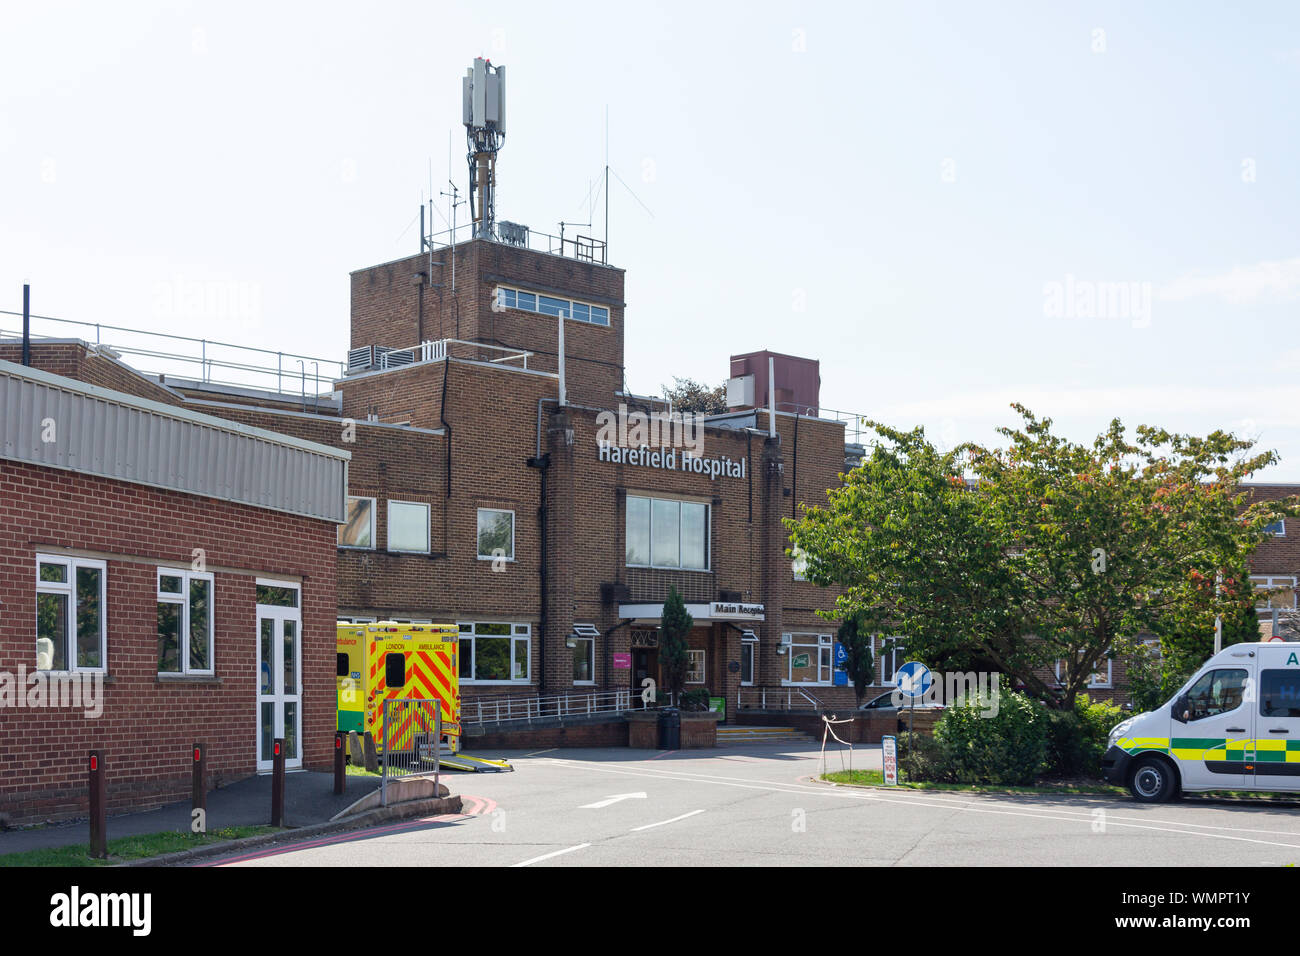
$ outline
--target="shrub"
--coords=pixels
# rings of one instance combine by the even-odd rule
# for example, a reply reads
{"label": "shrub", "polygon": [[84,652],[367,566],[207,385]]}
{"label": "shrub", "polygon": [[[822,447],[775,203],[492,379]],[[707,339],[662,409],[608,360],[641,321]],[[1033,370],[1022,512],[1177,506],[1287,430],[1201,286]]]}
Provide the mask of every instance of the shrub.
{"label": "shrub", "polygon": [[950,782],[951,777],[938,742],[931,736],[918,733],[899,732],[896,741],[900,779],[915,782]]}
{"label": "shrub", "polygon": [[710,698],[710,692],[702,687],[683,692],[680,698],[680,709],[687,712],[704,712],[709,710]]}
{"label": "shrub", "polygon": [[1124,716],[1122,709],[1110,702],[1091,702],[1085,694],[1076,697],[1074,711],[1048,711],[1049,740],[1047,773],[1060,777],[1100,777],[1102,759],[1110,731]]}
{"label": "shrub", "polygon": [[1013,692],[1003,685],[996,715],[989,716],[986,702],[978,697],[969,700],[960,706],[949,707],[936,725],[935,738],[940,748],[942,764],[955,782],[973,784],[1014,785],[1031,785],[1046,766],[1048,750],[1048,719],[1042,706],[1024,694]]}

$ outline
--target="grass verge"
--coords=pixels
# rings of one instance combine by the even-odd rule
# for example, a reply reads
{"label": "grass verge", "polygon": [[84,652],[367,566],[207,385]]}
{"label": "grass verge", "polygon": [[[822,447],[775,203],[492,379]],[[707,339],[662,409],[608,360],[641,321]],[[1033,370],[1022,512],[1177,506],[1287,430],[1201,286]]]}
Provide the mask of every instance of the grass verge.
{"label": "grass verge", "polygon": [[[1121,788],[1101,783],[1089,783],[1069,781],[1051,782],[1030,786],[972,785],[948,783],[916,782],[900,779],[899,788],[917,790],[934,790],[991,793],[1085,794],[1122,794],[1127,792]],[[883,772],[879,770],[833,771],[823,775],[822,779],[832,783],[871,786],[884,786]]]}
{"label": "grass verge", "polygon": [[212,844],[275,832],[279,832],[279,828],[268,826],[234,826],[211,831],[205,834],[167,832],[119,838],[107,841],[108,857],[102,860],[88,856],[88,846],[83,844],[5,854],[0,854],[0,867],[64,867],[107,866],[131,860],[147,858]]}

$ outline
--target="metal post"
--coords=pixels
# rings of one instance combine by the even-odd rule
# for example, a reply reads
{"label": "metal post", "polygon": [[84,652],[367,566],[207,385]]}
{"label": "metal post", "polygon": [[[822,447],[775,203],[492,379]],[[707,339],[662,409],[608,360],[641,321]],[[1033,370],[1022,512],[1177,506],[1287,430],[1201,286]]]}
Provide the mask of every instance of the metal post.
{"label": "metal post", "polygon": [[275,827],[283,827],[284,813],[284,785],[285,765],[284,738],[275,738],[273,744],[273,756],[271,810],[271,825]]}
{"label": "metal post", "polygon": [[382,733],[383,754],[381,768],[381,806],[387,806],[386,781],[387,783],[389,751],[388,745],[389,737],[389,700],[383,700]]}
{"label": "metal post", "polygon": [[103,750],[90,750],[89,755],[88,774],[89,804],[90,856],[101,859],[107,858],[107,848],[106,819],[107,812],[106,775]]}
{"label": "metal post", "polygon": [[28,368],[31,364],[30,329],[30,284],[23,284],[23,325],[22,348],[22,365]]}
{"label": "metal post", "polygon": [[204,819],[204,827],[206,831],[206,744],[201,742],[195,742],[192,751],[193,764],[192,769],[192,810],[202,811],[201,815]]}
{"label": "metal post", "polygon": [[346,778],[343,741],[345,736],[342,731],[336,731],[335,740],[334,763],[334,793],[339,796],[345,792],[345,782]]}
{"label": "metal post", "polygon": [[435,726],[434,745],[435,789],[434,794],[435,798],[440,797],[440,754],[442,730],[442,721],[441,700],[435,700]]}

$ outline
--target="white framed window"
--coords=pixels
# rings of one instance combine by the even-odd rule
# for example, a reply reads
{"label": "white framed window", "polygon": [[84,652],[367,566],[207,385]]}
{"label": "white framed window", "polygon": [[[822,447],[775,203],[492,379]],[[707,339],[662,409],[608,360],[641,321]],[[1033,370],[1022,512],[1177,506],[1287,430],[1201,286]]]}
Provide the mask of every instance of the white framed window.
{"label": "white framed window", "polygon": [[595,685],[595,639],[578,637],[573,639],[573,684],[578,685]]}
{"label": "white framed window", "polygon": [[878,686],[893,686],[898,668],[905,662],[905,651],[900,637],[894,636],[877,635],[875,652],[877,677],[876,682]]}
{"label": "white framed window", "polygon": [[1256,590],[1270,590],[1276,588],[1283,589],[1276,593],[1264,596],[1256,606],[1257,611],[1266,612],[1277,609],[1295,609],[1297,605],[1296,600],[1296,576],[1260,575],[1252,575],[1251,580]]}
{"label": "white framed window", "polygon": [[370,616],[341,615],[335,619],[339,623],[357,624],[372,623],[376,622],[377,618]]}
{"label": "white framed window", "polygon": [[104,672],[106,668],[106,564],[102,561],[79,557],[36,554],[36,661],[38,670],[58,672]]}
{"label": "white framed window", "polygon": [[747,631],[742,634],[740,682],[742,686],[753,686],[755,682],[756,662],[758,643],[758,638],[753,632]]}
{"label": "white framed window", "polygon": [[833,655],[833,636],[829,634],[791,632],[782,636],[782,643],[786,646],[787,674],[783,684],[807,684],[827,686],[832,685]]}
{"label": "white framed window", "polygon": [[701,684],[705,683],[706,651],[702,649],[687,649],[688,661],[685,679],[685,683]]}
{"label": "white framed window", "polygon": [[505,622],[458,622],[460,679],[462,684],[527,684],[530,678],[531,625]]}
{"label": "white framed window", "polygon": [[430,509],[429,504],[394,500],[388,502],[388,548],[389,552],[408,553],[428,553],[430,549]]}
{"label": "white framed window", "polygon": [[568,319],[594,325],[608,327],[610,323],[610,314],[607,307],[565,298],[561,298],[498,285],[496,292],[496,300],[499,308],[512,308],[557,317],[562,314]]}
{"label": "white framed window", "polygon": [[803,549],[796,546],[792,551],[792,569],[793,579],[799,582],[803,582],[807,581],[808,558]]}
{"label": "white framed window", "polygon": [[1275,536],[1282,537],[1286,535],[1285,528],[1285,519],[1281,519],[1268,525],[1263,529],[1267,532]]}
{"label": "white framed window", "polygon": [[375,548],[375,498],[357,497],[348,496],[347,501],[347,516],[345,522],[340,525],[338,531],[338,546],[344,548],[371,549]]}
{"label": "white framed window", "polygon": [[515,512],[511,510],[484,508],[478,508],[477,513],[477,537],[478,559],[515,561],[514,529],[515,525]]}
{"label": "white framed window", "polygon": [[626,501],[626,562],[628,566],[694,570],[708,570],[710,555],[710,505],[699,502],[628,495]]}
{"label": "white framed window", "polygon": [[[1089,676],[1088,688],[1112,688],[1113,661],[1107,659],[1102,662],[1101,666]],[[1058,659],[1055,664],[1055,678],[1058,686],[1063,685],[1066,674],[1066,662]]]}
{"label": "white framed window", "polygon": [[157,626],[158,674],[187,674],[210,675],[214,673],[213,643],[213,622],[214,580],[211,574],[173,568],[159,567],[157,577]]}

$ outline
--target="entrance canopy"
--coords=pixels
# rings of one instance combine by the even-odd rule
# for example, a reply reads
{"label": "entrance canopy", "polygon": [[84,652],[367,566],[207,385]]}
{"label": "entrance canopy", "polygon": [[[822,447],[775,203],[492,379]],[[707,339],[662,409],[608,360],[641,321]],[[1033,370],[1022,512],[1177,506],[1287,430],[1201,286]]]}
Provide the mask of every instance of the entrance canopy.
{"label": "entrance canopy", "polygon": [[[688,603],[684,606],[696,624],[707,623],[716,621],[743,622],[764,622],[764,604],[736,602],[712,602],[710,603]],[[619,604],[619,618],[658,623],[662,617],[664,604],[660,603]]]}

